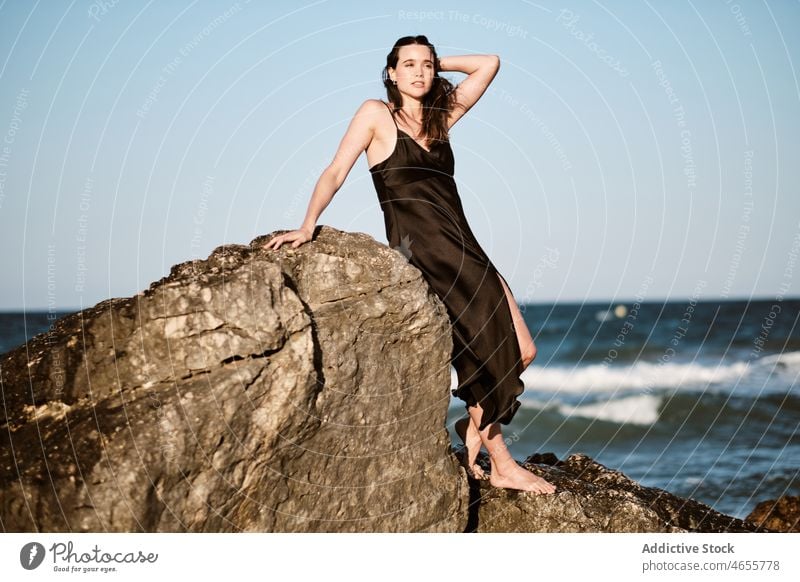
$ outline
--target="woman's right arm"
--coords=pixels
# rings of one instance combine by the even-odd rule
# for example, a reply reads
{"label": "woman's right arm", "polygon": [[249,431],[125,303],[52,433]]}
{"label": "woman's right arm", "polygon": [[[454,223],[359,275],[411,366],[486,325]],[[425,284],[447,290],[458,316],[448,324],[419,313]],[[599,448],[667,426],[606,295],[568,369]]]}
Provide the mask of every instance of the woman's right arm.
{"label": "woman's right arm", "polygon": [[371,99],[364,102],[355,114],[347,130],[331,163],[325,169],[318,180],[314,190],[303,222],[299,229],[273,237],[263,248],[276,250],[284,243],[292,243],[292,248],[297,248],[302,244],[311,240],[317,221],[343,183],[361,153],[365,151],[373,138],[377,117],[385,107],[379,100]]}

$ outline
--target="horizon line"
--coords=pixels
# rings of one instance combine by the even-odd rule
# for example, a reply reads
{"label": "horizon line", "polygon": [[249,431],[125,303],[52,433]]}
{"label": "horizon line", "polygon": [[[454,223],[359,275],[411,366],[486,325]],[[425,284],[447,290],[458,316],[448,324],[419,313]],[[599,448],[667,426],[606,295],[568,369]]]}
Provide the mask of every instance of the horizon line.
{"label": "horizon line", "polygon": [[[690,300],[691,296],[669,299],[665,297],[640,300],[635,298],[613,299],[569,299],[542,301],[534,301],[518,302],[518,305],[535,306],[544,306],[556,304],[563,305],[629,304],[634,303],[649,304],[667,301],[672,302],[685,301]],[[699,299],[695,303],[724,302],[756,302],[775,301],[779,302],[800,300],[800,295],[778,298],[774,296],[752,296],[730,297],[718,296]],[[62,307],[52,308],[48,306],[44,307],[18,307],[0,308],[0,313],[5,313],[52,312],[75,313],[96,307],[100,303],[110,300],[106,299],[85,307]],[[118,299],[132,299],[135,295],[131,297],[111,298],[111,300]]]}

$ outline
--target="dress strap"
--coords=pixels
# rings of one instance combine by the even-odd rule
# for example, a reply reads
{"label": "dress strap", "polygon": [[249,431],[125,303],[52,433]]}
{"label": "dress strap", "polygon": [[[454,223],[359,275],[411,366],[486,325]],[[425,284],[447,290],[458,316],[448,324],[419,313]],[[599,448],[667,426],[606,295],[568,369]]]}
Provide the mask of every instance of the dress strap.
{"label": "dress strap", "polygon": [[391,117],[397,129],[399,129],[399,126],[398,126],[390,105],[383,101],[380,101],[386,105],[386,106],[389,111]]}

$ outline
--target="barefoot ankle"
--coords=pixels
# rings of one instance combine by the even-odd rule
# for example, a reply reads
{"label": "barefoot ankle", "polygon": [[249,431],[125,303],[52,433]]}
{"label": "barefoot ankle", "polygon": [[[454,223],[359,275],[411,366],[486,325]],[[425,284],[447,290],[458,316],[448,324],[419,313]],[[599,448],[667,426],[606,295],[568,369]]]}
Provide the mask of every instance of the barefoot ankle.
{"label": "barefoot ankle", "polygon": [[506,475],[511,473],[516,469],[520,468],[518,464],[508,452],[503,455],[498,456],[494,455],[490,455],[492,470],[492,472],[496,472],[500,475]]}

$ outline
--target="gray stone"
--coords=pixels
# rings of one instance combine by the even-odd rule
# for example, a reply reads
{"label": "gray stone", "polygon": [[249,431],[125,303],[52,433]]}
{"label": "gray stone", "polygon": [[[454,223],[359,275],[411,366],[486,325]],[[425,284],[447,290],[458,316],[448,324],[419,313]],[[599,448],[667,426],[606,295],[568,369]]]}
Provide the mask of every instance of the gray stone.
{"label": "gray stone", "polygon": [[[714,512],[709,507],[640,485],[580,454],[561,462],[551,454],[531,456],[523,466],[556,484],[558,493],[545,497],[493,487],[468,478],[459,461],[464,449],[452,449],[445,426],[450,398],[451,330],[446,308],[405,256],[365,235],[320,226],[309,244],[269,251],[262,246],[272,235],[257,238],[249,244],[217,247],[207,259],[176,264],[168,275],[134,297],[113,299],[55,321],[52,329],[0,358],[0,379],[5,417],[0,429],[0,527],[6,532],[236,532],[557,532],[756,531],[758,527]],[[478,457],[488,474],[487,456]]]}
{"label": "gray stone", "polygon": [[404,257],[368,236],[322,227],[311,244],[271,252],[260,247],[269,237],[259,237],[248,246],[228,245],[215,249],[207,260],[183,263],[135,297],[109,300],[57,321],[53,329],[6,355],[0,362],[6,421],[0,428],[0,515],[4,531],[457,531],[465,526],[468,490],[450,446],[445,423],[449,398],[451,340],[446,309]]}
{"label": "gray stone", "polygon": [[[471,479],[470,521],[466,531],[530,533],[553,532],[675,533],[692,532],[765,532],[770,530],[720,513],[695,500],[681,498],[661,489],[642,486],[618,471],[612,470],[583,454],[575,454],[560,462],[553,454],[533,454],[520,464],[557,487],[554,495],[542,496],[524,492],[491,487],[487,479],[479,481]],[[487,475],[490,464],[486,455],[480,452],[477,461]],[[459,446],[455,453],[463,457],[464,448]]]}

